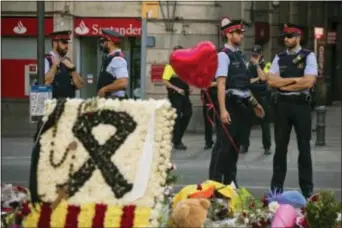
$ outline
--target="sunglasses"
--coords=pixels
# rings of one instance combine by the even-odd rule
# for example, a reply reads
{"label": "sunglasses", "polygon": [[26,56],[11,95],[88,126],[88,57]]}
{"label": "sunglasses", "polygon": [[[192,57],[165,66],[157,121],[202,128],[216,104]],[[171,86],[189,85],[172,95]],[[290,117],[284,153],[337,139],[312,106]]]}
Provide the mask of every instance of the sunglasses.
{"label": "sunglasses", "polygon": [[100,40],[101,45],[102,44],[107,41],[110,41],[108,39],[102,38]]}
{"label": "sunglasses", "polygon": [[294,37],[298,37],[298,34],[294,33],[286,33],[282,35],[283,38],[287,38],[290,39]]}
{"label": "sunglasses", "polygon": [[252,53],[252,57],[259,57],[261,54],[256,53]]}

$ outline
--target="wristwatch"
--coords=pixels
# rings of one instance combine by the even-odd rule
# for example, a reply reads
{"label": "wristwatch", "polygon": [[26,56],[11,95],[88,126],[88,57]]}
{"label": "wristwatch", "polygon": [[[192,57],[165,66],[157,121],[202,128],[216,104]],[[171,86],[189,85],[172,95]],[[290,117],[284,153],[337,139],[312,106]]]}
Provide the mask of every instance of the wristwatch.
{"label": "wristwatch", "polygon": [[69,71],[74,72],[72,71],[76,71],[76,66],[75,66],[71,68],[69,68]]}
{"label": "wristwatch", "polygon": [[254,108],[259,104],[257,100],[252,96],[251,96],[249,100],[252,105],[253,109]]}

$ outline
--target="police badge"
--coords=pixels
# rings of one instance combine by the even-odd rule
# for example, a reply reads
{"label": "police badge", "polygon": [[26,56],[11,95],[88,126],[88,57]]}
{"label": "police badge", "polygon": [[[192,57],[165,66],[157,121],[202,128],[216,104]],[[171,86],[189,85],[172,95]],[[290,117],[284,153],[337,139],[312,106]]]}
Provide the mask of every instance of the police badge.
{"label": "police badge", "polygon": [[303,69],[304,65],[303,63],[299,63],[297,66],[298,69]]}

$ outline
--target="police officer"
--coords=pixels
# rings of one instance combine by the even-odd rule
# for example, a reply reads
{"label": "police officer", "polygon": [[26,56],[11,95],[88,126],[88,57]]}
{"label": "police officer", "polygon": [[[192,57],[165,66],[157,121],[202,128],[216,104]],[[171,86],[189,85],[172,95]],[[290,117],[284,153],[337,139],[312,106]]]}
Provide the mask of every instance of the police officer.
{"label": "police officer", "polygon": [[[192,104],[189,97],[190,93],[190,88],[188,84],[187,84],[178,77],[169,63],[165,67],[162,78],[163,78],[163,83],[167,89],[169,99],[172,105],[176,109],[177,117],[175,123],[173,134],[173,140],[174,148],[180,150],[186,150],[187,148],[182,141],[183,136],[190,121],[192,114]],[[175,50],[184,48],[181,46],[177,46],[173,49]]]}
{"label": "police officer", "polygon": [[299,184],[302,192],[305,197],[310,197],[313,190],[313,182],[312,165],[310,144],[311,134],[311,126],[310,89],[314,86],[318,72],[316,57],[312,51],[301,48],[300,43],[303,33],[303,29],[299,26],[292,24],[284,24],[282,32],[287,50],[276,55],[273,61],[269,72],[268,83],[271,87],[276,88],[278,92],[275,98],[275,141],[276,147],[273,162],[273,174],[271,184],[271,189],[282,192],[287,170],[287,149],[290,138],[292,126],[294,126],[297,138],[297,142],[299,153],[298,161],[299,179]]}
{"label": "police officer", "polygon": [[[271,139],[269,119],[270,112],[269,103],[270,91],[267,84],[266,79],[267,74],[271,64],[270,62],[266,62],[262,55],[262,47],[259,45],[255,45],[252,49],[252,54],[250,60],[248,64],[248,70],[250,78],[250,89],[255,98],[259,101],[265,112],[265,117],[260,120],[262,131],[262,141],[265,155],[270,155],[271,153],[270,149],[271,145]],[[248,152],[250,134],[252,125],[253,113],[249,113],[251,114],[247,125],[245,138],[244,136],[242,144],[240,150],[243,154],[244,153]]]}
{"label": "police officer", "polygon": [[45,57],[45,85],[52,85],[53,98],[74,98],[76,89],[81,89],[84,85],[84,81],[80,75],[76,71],[76,67],[66,55],[68,51],[68,46],[70,39],[71,31],[60,31],[51,33],[52,45],[52,49]]}
{"label": "police officer", "polygon": [[102,61],[101,71],[98,79],[97,88],[97,95],[100,97],[111,98],[124,99],[126,98],[126,94],[125,90],[128,84],[129,74],[128,75],[127,62],[123,53],[120,48],[120,42],[122,38],[121,34],[117,32],[107,29],[103,29],[100,42],[103,49],[106,54]]}
{"label": "police officer", "polygon": [[[202,108],[203,112],[204,123],[205,131],[205,144],[204,149],[208,149],[212,148],[213,142],[212,136],[213,132],[213,123],[210,121],[213,121],[215,117],[214,114],[214,107],[217,107],[217,86],[216,88],[217,83],[215,79],[211,84],[209,88],[208,87],[207,92],[213,104],[210,103],[210,101],[207,96],[206,92],[202,89],[201,92],[201,97],[203,104]],[[213,105],[213,107],[210,106]]]}
{"label": "police officer", "polygon": [[[235,21],[228,19],[224,19],[221,23],[221,29],[223,33],[227,38],[227,42],[222,50],[218,54],[218,68],[216,74],[218,93],[218,100],[220,112],[220,119],[222,124],[218,124],[219,130],[219,136],[220,146],[216,153],[212,153],[213,167],[214,171],[210,171],[211,176],[210,179],[225,184],[231,184],[232,180],[236,185],[236,180],[238,153],[234,148],[234,143],[237,148],[241,145],[242,135],[240,129],[246,122],[247,107],[253,100],[253,106],[255,111],[258,116],[262,117],[264,113],[263,109],[252,96],[248,88],[249,81],[247,68],[241,53],[238,48],[242,41],[244,36],[243,22],[241,20]],[[230,140],[223,129],[223,125],[227,128],[233,140]]]}

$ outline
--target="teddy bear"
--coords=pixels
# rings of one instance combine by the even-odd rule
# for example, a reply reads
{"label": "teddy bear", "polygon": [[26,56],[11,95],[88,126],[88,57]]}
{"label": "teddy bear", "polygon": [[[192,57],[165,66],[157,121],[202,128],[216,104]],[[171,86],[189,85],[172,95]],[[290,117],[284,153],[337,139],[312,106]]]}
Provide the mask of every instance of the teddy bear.
{"label": "teddy bear", "polygon": [[207,217],[208,211],[211,205],[210,201],[206,199],[202,198],[189,198],[183,200],[179,202],[173,210],[172,213],[171,217],[172,221],[171,223],[171,227],[176,228],[186,227],[191,228],[199,228],[203,227]]}

